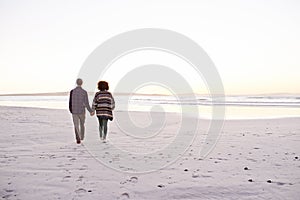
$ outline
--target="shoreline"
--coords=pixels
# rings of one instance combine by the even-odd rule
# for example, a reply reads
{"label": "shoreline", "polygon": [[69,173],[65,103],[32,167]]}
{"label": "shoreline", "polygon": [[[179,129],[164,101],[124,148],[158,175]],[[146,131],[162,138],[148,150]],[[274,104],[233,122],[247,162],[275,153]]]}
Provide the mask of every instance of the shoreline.
{"label": "shoreline", "polygon": [[[252,117],[244,118],[226,118],[226,111],[224,121],[239,121],[252,120],[250,121],[259,120],[270,120],[275,119],[273,120],[280,119],[296,119],[300,118],[300,113],[299,116],[287,116],[281,117],[283,116],[267,117],[262,117],[250,118]],[[8,108],[27,109],[46,110],[53,110],[62,111],[66,111],[71,115],[69,112],[68,108],[48,108],[24,106],[14,106],[4,105],[0,105],[0,109],[3,108]],[[120,111],[115,111],[113,112],[123,113],[121,112],[138,113],[148,113],[150,112],[142,111],[122,111],[118,110]],[[213,120],[209,118],[197,117],[196,117],[192,114],[188,117],[197,118],[200,120],[211,120],[209,121]],[[164,112],[167,113],[176,115],[181,113],[175,112]],[[153,113],[159,113],[161,112],[157,112],[153,111]],[[86,111],[87,116],[88,115],[88,111]],[[217,119],[215,120],[219,120],[221,119]]]}

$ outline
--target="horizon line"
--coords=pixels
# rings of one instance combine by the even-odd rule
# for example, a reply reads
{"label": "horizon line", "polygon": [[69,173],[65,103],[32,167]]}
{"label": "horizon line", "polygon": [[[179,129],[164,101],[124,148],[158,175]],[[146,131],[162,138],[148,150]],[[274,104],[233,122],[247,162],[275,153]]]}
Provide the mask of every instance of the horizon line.
{"label": "horizon line", "polygon": [[[36,93],[12,93],[0,94],[0,96],[68,96],[69,94],[69,92],[65,92],[54,92]],[[223,94],[226,96],[262,96],[271,95],[275,96],[284,95],[300,95],[300,93],[294,93],[282,92],[278,92],[276,93],[255,93],[245,94],[247,93],[239,94]],[[114,95],[128,95],[132,94],[144,96],[172,96],[172,95],[157,93],[131,93],[126,92],[122,93],[114,93]],[[208,93],[180,93],[177,95],[192,95],[190,94],[199,95],[206,95],[210,96],[210,94]],[[95,93],[96,92],[88,92],[89,95],[91,95]]]}

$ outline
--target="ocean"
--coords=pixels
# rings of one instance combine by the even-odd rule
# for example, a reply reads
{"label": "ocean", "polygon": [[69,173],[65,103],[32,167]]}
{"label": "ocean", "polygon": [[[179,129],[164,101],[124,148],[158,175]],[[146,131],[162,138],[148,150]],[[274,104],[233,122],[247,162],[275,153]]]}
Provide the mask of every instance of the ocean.
{"label": "ocean", "polygon": [[[173,112],[178,113],[187,112],[192,115],[196,115],[201,118],[212,119],[212,106],[225,106],[226,111],[225,114],[226,119],[255,119],[272,118],[295,117],[300,117],[300,95],[259,95],[227,96],[225,101],[216,99],[212,104],[212,99],[208,96],[204,96],[200,95],[193,97],[187,95],[183,95],[178,97],[173,96],[155,95],[135,95],[131,96],[123,95],[116,95],[114,96],[116,103],[116,111],[152,111]],[[0,96],[0,106],[34,107],[39,108],[62,109],[68,109],[68,96]],[[89,99],[91,103],[94,96],[89,96]]]}

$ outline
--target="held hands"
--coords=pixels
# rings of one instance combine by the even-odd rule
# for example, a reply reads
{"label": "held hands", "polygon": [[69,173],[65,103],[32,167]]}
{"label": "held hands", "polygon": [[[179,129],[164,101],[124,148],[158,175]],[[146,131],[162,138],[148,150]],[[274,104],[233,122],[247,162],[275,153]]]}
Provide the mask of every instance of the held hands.
{"label": "held hands", "polygon": [[94,111],[92,112],[90,112],[90,116],[92,116],[96,113]]}

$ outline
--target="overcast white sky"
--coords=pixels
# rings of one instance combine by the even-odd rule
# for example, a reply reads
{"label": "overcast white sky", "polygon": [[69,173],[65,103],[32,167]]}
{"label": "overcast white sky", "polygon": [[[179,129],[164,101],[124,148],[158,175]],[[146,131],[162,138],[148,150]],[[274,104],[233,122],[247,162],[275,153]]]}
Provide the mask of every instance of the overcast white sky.
{"label": "overcast white sky", "polygon": [[[81,66],[90,53],[104,41],[117,34],[139,28],[160,28],[169,29],[183,34],[195,41],[206,51],[215,64],[221,76],[227,94],[272,93],[300,93],[300,3],[296,0],[271,1],[267,0],[231,1],[216,0],[202,1],[157,0],[145,1],[108,0],[96,1],[80,0],[64,1],[54,0],[48,1],[38,0],[34,1],[0,0],[0,93],[21,93],[69,91],[73,86]],[[197,88],[197,92],[204,92],[203,88]],[[117,80],[111,80],[112,88]]]}

